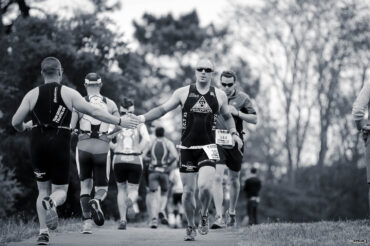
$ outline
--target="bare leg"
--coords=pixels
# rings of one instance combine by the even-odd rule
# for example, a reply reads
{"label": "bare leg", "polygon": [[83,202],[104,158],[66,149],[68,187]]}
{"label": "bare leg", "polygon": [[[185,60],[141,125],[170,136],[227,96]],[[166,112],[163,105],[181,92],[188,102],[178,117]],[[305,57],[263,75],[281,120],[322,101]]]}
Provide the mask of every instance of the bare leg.
{"label": "bare leg", "polygon": [[85,219],[89,219],[91,218],[91,214],[90,209],[88,203],[90,201],[91,197],[91,193],[93,185],[93,183],[92,179],[86,179],[80,182],[81,187],[80,196],[80,201],[82,213],[83,218]]}
{"label": "bare leg", "polygon": [[213,187],[212,194],[213,192],[213,198],[215,206],[217,216],[222,217],[222,212],[223,210],[222,207],[224,193],[223,195],[223,189],[222,182],[224,174],[224,170],[226,169],[226,165],[220,164],[218,165],[216,165],[215,180]]}
{"label": "bare leg", "polygon": [[214,167],[208,166],[204,166],[199,169],[198,183],[199,193],[199,197],[201,204],[201,212],[203,216],[207,215],[209,206],[212,200],[212,190],[214,183],[215,172],[216,172]]}
{"label": "bare leg", "polygon": [[157,220],[160,204],[160,198],[158,189],[156,190],[150,190],[147,196],[148,201],[150,201],[150,207],[151,215],[150,219],[156,218]]}
{"label": "bare leg", "polygon": [[117,183],[118,194],[117,195],[117,203],[120,216],[120,219],[126,221],[127,206],[126,202],[127,198],[127,183],[125,182],[121,182],[123,183]]}
{"label": "bare leg", "polygon": [[187,220],[188,226],[195,227],[194,212],[196,204],[195,203],[195,197],[194,192],[195,194],[196,180],[197,174],[195,173],[180,173],[183,185],[183,189],[182,202],[184,208],[184,212]]}
{"label": "bare leg", "polygon": [[229,169],[230,188],[230,203],[229,210],[230,214],[235,214],[235,211],[239,195],[240,189],[240,179],[239,181],[240,172],[237,172],[230,170]]}
{"label": "bare leg", "polygon": [[45,220],[46,220],[46,213],[44,207],[43,209],[42,202],[43,198],[44,198],[50,195],[51,191],[51,185],[50,181],[41,182],[37,181],[38,191],[39,191],[36,203],[36,207],[39,221],[40,225],[40,233],[48,230],[47,229],[47,228]]}

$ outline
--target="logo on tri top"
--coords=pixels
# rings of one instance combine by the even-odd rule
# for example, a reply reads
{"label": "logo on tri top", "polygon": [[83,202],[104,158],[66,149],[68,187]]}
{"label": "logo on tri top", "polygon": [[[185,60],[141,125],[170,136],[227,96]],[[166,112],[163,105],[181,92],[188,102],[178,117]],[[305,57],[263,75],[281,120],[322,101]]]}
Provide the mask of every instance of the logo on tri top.
{"label": "logo on tri top", "polygon": [[202,96],[193,107],[192,107],[190,111],[200,113],[212,113],[212,110],[203,96]]}
{"label": "logo on tri top", "polygon": [[33,171],[35,172],[34,173],[37,179],[40,179],[44,177],[45,174],[46,176],[46,172],[41,172],[41,171],[37,169]]}
{"label": "logo on tri top", "polygon": [[197,98],[199,97],[199,95],[192,92],[191,92],[188,97],[192,97]]}

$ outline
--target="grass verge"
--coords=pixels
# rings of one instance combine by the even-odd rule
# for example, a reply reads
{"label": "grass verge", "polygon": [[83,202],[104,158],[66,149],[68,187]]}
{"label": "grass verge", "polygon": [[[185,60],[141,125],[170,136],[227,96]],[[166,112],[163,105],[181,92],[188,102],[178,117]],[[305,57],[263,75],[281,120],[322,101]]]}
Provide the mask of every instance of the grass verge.
{"label": "grass verge", "polygon": [[353,245],[368,245],[370,242],[370,236],[368,222],[365,220],[359,220],[355,221],[323,222],[307,223],[281,223],[265,224],[244,228],[239,228],[237,231],[237,235],[241,240],[239,246],[267,246],[271,245],[276,246],[291,246],[295,245],[306,246],[330,246]]}

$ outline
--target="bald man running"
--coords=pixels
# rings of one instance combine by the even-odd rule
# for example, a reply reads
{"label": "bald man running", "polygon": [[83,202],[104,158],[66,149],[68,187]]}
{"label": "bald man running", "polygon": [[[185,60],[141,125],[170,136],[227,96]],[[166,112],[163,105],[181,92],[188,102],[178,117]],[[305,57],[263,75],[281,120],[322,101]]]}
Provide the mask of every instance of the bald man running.
{"label": "bald man running", "polygon": [[200,234],[204,235],[208,233],[209,227],[208,214],[208,210],[212,197],[211,192],[214,180],[215,172],[215,163],[219,158],[217,147],[215,143],[215,133],[217,117],[220,113],[225,120],[225,123],[232,136],[233,146],[236,142],[241,148],[242,144],[235,127],[235,123],[229,111],[227,97],[225,93],[211,85],[214,68],[213,64],[210,60],[202,59],[197,64],[195,71],[196,80],[195,84],[182,87],[178,89],[172,94],[171,98],[161,105],[138,117],[142,122],[155,120],[170,111],[181,105],[182,109],[182,133],[180,149],[180,166],[181,178],[184,186],[184,190],[182,200],[188,224],[184,241],[191,241],[195,240],[196,232],[194,216],[195,216],[195,190],[197,184],[199,189],[199,197],[201,204],[201,218],[198,230]]}

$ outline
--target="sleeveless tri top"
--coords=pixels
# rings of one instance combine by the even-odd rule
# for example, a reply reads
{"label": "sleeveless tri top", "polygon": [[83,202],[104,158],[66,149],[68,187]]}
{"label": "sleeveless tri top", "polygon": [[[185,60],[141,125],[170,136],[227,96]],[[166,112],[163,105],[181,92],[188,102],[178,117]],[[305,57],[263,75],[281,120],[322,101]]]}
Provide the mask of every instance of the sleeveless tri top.
{"label": "sleeveless tri top", "polygon": [[[94,138],[103,140],[107,141],[106,136],[105,136],[108,132],[109,128],[109,124],[96,119],[90,116],[91,115],[84,114],[81,118],[79,122],[79,126],[81,134],[79,137],[79,140],[84,140],[90,138]],[[86,95],[85,100],[96,107],[98,107],[108,112],[109,112],[107,101],[106,97],[104,97],[100,95],[90,95],[92,96],[87,96]]]}
{"label": "sleeveless tri top", "polygon": [[128,154],[134,153],[136,154],[140,153],[139,145],[140,141],[140,137],[138,129],[132,129],[122,128],[121,132],[117,135],[116,140],[117,140],[117,144],[114,150],[115,153]]}
{"label": "sleeveless tri top", "polygon": [[151,161],[149,165],[149,170],[152,171],[159,171],[163,170],[162,172],[167,168],[170,163],[168,163],[169,159],[169,150],[167,146],[166,138],[158,139],[159,138],[155,139],[152,145],[150,150],[151,152]]}
{"label": "sleeveless tri top", "polygon": [[219,104],[216,95],[215,88],[211,85],[209,91],[205,95],[200,94],[196,88],[196,84],[190,85],[188,96],[183,106],[182,111],[182,131],[181,144],[186,147],[213,144],[215,143],[215,135],[216,123],[219,111]]}
{"label": "sleeveless tri top", "polygon": [[47,83],[38,87],[39,89],[39,93],[37,101],[35,106],[32,112],[32,118],[33,124],[37,126],[36,128],[40,127],[45,128],[65,129],[69,129],[72,113],[67,107],[64,102],[61,96],[61,88],[62,86],[58,83],[54,82],[52,83]]}

